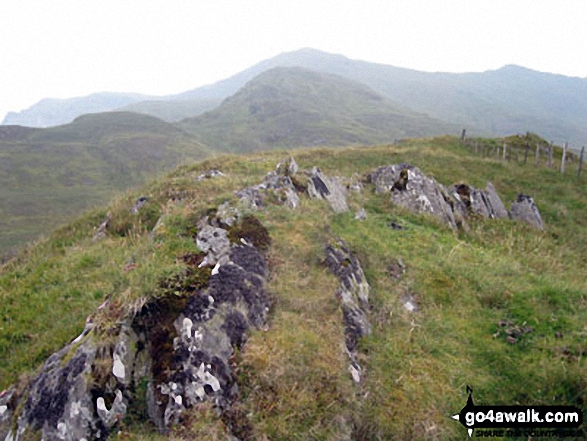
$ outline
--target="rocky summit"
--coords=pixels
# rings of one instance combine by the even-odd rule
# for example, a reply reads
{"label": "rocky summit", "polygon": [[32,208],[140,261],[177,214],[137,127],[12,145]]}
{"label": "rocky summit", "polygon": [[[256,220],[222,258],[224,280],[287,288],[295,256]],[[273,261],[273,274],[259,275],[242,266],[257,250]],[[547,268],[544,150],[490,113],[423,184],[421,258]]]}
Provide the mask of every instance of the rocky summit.
{"label": "rocky summit", "polygon": [[[50,246],[61,251],[39,272],[59,290],[63,315],[76,305],[76,296],[92,293],[77,313],[81,334],[54,340],[52,350],[35,354],[36,369],[10,378],[0,395],[0,440],[197,439],[300,439],[445,439],[458,437],[460,428],[447,417],[464,406],[459,385],[465,381],[481,385],[487,403],[505,394],[505,403],[522,392],[511,353],[531,372],[544,366],[533,362],[538,351],[545,360],[563,360],[549,367],[548,395],[570,368],[569,390],[561,392],[561,402],[574,404],[586,391],[579,387],[581,312],[577,310],[562,320],[567,298],[580,298],[582,290],[568,268],[549,269],[540,256],[557,248],[552,210],[543,199],[551,196],[540,189],[530,198],[530,188],[505,189],[500,175],[464,176],[444,172],[408,147],[386,147],[344,150],[341,167],[328,151],[304,151],[284,159],[274,154],[243,159],[212,160],[182,168],[137,195],[130,195],[80,221],[90,226],[58,231]],[[28,265],[37,265],[34,254],[9,261],[2,270],[2,285],[23,294],[13,302],[34,296],[17,280],[28,280]],[[19,339],[31,354],[39,331],[31,329]],[[58,320],[39,319],[39,330],[57,333]],[[530,331],[508,335],[501,324]],[[570,282],[558,283],[558,272],[569,275]],[[545,399],[537,386],[532,400]],[[503,381],[512,392],[496,392]],[[499,364],[486,369],[486,359]],[[544,221],[538,206],[547,208]]]}

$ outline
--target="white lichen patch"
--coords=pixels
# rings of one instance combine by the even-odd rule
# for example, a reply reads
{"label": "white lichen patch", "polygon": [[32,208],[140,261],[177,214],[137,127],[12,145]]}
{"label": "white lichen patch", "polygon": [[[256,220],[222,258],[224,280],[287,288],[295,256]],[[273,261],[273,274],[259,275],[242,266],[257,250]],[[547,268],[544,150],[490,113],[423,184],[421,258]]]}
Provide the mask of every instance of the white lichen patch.
{"label": "white lichen patch", "polygon": [[3,406],[0,406],[0,416],[4,414],[7,410],[9,408],[5,405],[1,405]]}
{"label": "white lichen patch", "polygon": [[192,338],[192,331],[193,323],[191,319],[187,317],[185,317],[182,322],[182,336],[184,339],[188,339],[188,340]]}
{"label": "white lichen patch", "polygon": [[120,380],[124,380],[125,376],[125,367],[122,361],[117,353],[115,353],[113,357],[113,366],[112,371],[115,376]]}
{"label": "white lichen patch", "polygon": [[205,366],[203,362],[199,368],[197,374],[198,378],[205,384],[209,385],[215,393],[221,389],[218,379],[208,372],[206,368],[210,369],[210,365]]}
{"label": "white lichen patch", "polygon": [[66,433],[67,435],[67,427],[65,423],[63,422],[59,422],[57,425],[58,435],[61,439],[65,439]]}
{"label": "white lichen patch", "polygon": [[97,409],[100,411],[105,411],[107,412],[108,410],[106,406],[105,401],[103,397],[99,397],[97,400]]}
{"label": "white lichen patch", "polygon": [[349,364],[349,372],[350,372],[353,379],[356,383],[360,383],[361,379],[361,376],[360,371],[351,364],[350,366]]}
{"label": "white lichen patch", "polygon": [[434,211],[433,209],[430,201],[426,195],[420,195],[417,199],[417,200],[420,204],[420,206],[423,211],[427,211],[431,213]]}

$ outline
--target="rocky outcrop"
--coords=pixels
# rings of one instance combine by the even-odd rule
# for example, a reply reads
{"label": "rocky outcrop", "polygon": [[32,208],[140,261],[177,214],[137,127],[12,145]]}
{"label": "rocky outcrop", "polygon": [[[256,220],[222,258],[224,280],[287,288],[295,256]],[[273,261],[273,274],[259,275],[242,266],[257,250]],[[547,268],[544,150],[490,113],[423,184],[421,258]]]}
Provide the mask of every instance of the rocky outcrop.
{"label": "rocky outcrop", "polygon": [[270,198],[286,205],[293,210],[299,206],[299,198],[291,179],[288,175],[280,175],[275,172],[271,172],[265,176],[262,183],[237,192],[237,197],[244,203],[253,209],[258,209],[265,205],[267,199]]}
{"label": "rocky outcrop", "polygon": [[427,213],[436,217],[454,229],[458,227],[466,227],[466,219],[472,216],[479,216],[486,219],[503,219],[510,218],[523,220],[538,228],[543,229],[543,223],[535,203],[529,196],[519,195],[517,200],[512,206],[509,214],[491,182],[488,182],[485,190],[479,190],[467,184],[460,184],[454,185],[447,189],[432,178],[425,176],[418,168],[406,163],[382,167],[378,168],[368,176],[368,180],[375,185],[377,193],[389,193],[392,202],[416,213]]}
{"label": "rocky outcrop", "polygon": [[524,221],[541,230],[544,230],[544,225],[538,209],[532,197],[523,194],[519,194],[515,202],[511,204],[510,212],[512,219]]}
{"label": "rocky outcrop", "polygon": [[487,219],[509,218],[509,215],[491,182],[488,182],[485,190],[479,190],[467,184],[459,184],[451,187],[451,195],[456,200],[456,204],[452,206],[456,211],[458,210],[462,215],[466,216],[470,214],[475,214]]}
{"label": "rocky outcrop", "polygon": [[[89,322],[83,333],[63,349],[49,357],[38,375],[27,384],[4,392],[0,399],[0,439],[23,439],[26,434],[49,440],[78,440],[106,439],[122,420],[130,416],[147,420],[164,429],[176,423],[184,410],[205,401],[211,402],[220,413],[228,413],[232,404],[238,397],[238,389],[231,359],[234,351],[245,344],[250,329],[264,327],[269,309],[269,297],[265,288],[268,273],[262,238],[267,242],[268,234],[257,220],[251,227],[237,224],[229,231],[209,224],[201,226],[196,238],[201,254],[184,256],[189,270],[179,279],[166,282],[169,288],[165,296],[138,302],[134,311],[115,302],[107,302]],[[244,217],[241,223],[251,221],[251,217]]]}
{"label": "rocky outcrop", "polygon": [[337,213],[347,212],[349,209],[347,202],[347,190],[338,177],[329,177],[322,173],[319,168],[315,167],[308,182],[308,193],[311,198],[324,199],[328,202],[333,211]]}
{"label": "rocky outcrop", "polygon": [[359,339],[371,334],[371,325],[367,315],[369,308],[369,296],[370,288],[358,259],[353,255],[348,247],[344,242],[339,240],[337,244],[326,246],[326,257],[325,261],[330,270],[336,275],[340,282],[337,296],[341,302],[345,328],[345,344],[350,361],[349,370],[355,382],[360,383],[362,378],[362,369],[358,362],[357,346]]}
{"label": "rocky outcrop", "polygon": [[417,168],[409,164],[398,164],[379,168],[370,175],[370,181],[375,184],[377,193],[390,193],[392,202],[416,213],[428,213],[438,218],[452,228],[457,228],[452,206],[449,202],[450,198],[445,187],[432,178],[426,176]]}

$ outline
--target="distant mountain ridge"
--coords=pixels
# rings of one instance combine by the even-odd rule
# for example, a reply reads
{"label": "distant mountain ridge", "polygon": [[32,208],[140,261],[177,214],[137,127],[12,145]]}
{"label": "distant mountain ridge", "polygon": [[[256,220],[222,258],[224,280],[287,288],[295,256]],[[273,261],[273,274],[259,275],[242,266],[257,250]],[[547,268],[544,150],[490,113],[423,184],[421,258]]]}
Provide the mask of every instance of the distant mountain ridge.
{"label": "distant mountain ridge", "polygon": [[288,147],[387,143],[400,138],[458,133],[458,126],[451,124],[405,109],[361,83],[339,76],[296,67],[277,67],[263,72],[251,80],[235,94],[223,101],[219,107],[200,116],[183,120],[176,126],[191,133],[205,145],[218,150],[243,152],[280,147]]}
{"label": "distant mountain ridge", "polygon": [[140,94],[101,92],[82,97],[77,97],[66,99],[45,98],[34,105],[20,112],[9,112],[3,120],[2,125],[18,125],[42,128],[66,124],[72,121],[79,116],[84,114],[105,112],[137,102],[147,100],[149,96]]}
{"label": "distant mountain ridge", "polygon": [[[376,92],[389,98],[400,106],[460,125],[479,128],[479,134],[500,136],[517,132],[533,131],[557,142],[568,141],[577,145],[587,141],[587,79],[544,73],[513,65],[509,65],[496,70],[479,73],[433,73],[350,59],[341,55],[331,54],[312,49],[302,49],[297,51],[284,53],[263,61],[229,78],[179,94],[156,98],[145,98],[149,105],[135,100],[107,110],[130,106],[126,109],[154,115],[168,121],[177,121],[185,117],[194,116],[212,108],[222,100],[234,94],[249,81],[261,73],[274,67],[299,67],[341,76],[365,84]],[[34,125],[27,119],[12,113],[5,119],[4,124]]]}

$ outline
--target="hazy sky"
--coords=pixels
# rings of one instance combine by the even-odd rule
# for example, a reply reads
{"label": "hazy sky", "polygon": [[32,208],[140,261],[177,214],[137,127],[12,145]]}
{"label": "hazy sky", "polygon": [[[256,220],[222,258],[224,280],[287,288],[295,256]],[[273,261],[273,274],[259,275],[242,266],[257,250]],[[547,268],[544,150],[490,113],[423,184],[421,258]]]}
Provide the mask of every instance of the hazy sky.
{"label": "hazy sky", "polygon": [[583,0],[459,0],[345,1],[297,0],[289,2],[262,0],[140,0],[37,0],[0,0],[0,121],[8,110],[21,110],[46,97],[66,98],[101,91],[138,92],[158,95],[180,92],[222,79],[278,53],[309,47],[358,59],[423,70],[459,72],[495,69],[507,64],[517,64],[538,70],[587,77],[587,3]]}

